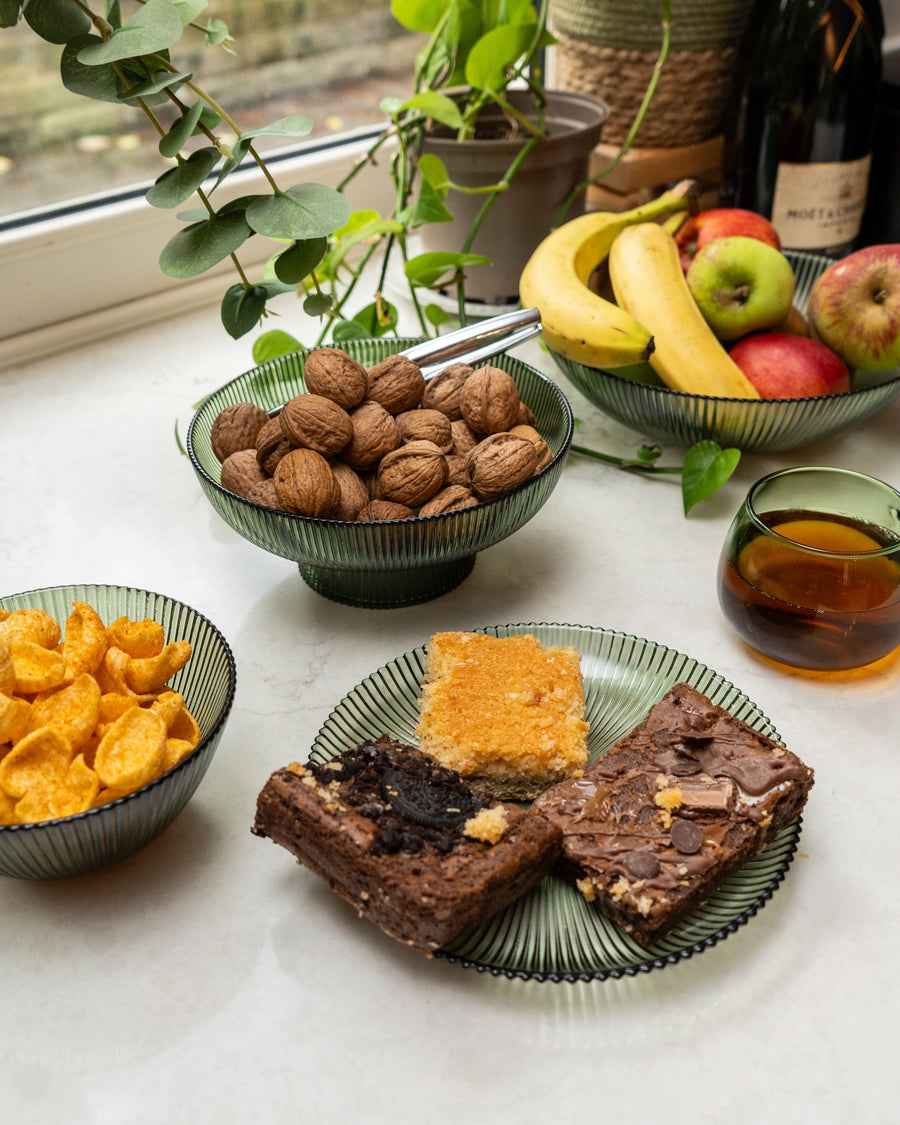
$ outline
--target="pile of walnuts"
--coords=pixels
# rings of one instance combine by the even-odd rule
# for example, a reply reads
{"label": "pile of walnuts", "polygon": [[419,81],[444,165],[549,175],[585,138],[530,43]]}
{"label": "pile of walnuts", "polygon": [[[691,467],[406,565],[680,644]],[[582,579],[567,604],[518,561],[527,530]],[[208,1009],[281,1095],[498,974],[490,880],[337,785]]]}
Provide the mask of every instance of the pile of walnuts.
{"label": "pile of walnuts", "polygon": [[475,369],[464,363],[454,363],[426,382],[418,365],[398,353],[367,369],[338,348],[322,347],[308,354],[304,375],[309,392],[291,398],[273,418],[255,404],[244,402],[225,407],[212,422],[212,448],[221,463],[221,483],[226,489],[263,506],[312,517],[342,520],[384,520],[432,515],[466,507],[497,497],[522,485],[550,462],[553,454],[535,427],[535,419],[509,374],[493,365]]}

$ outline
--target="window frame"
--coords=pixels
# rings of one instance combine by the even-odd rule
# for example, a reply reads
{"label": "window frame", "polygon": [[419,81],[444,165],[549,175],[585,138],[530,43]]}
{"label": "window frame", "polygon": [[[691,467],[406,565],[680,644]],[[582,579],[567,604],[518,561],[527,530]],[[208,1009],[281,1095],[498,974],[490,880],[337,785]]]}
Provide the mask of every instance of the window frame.
{"label": "window frame", "polygon": [[[180,224],[173,211],[154,208],[144,198],[149,182],[113,193],[91,196],[46,209],[12,216],[0,222],[0,290],[3,294],[0,319],[0,370],[130,327],[149,323],[177,313],[219,303],[234,269],[228,259],[196,279],[174,280],[163,274],[158,265],[159,253]],[[336,186],[366,151],[383,127],[371,126],[264,156],[280,184],[307,181]],[[385,170],[388,154],[376,164],[365,165],[346,190],[354,209],[372,208],[386,214],[393,202],[390,179]],[[259,169],[252,160],[244,163],[215,193],[218,206],[243,194],[271,190]],[[276,243],[256,235],[238,251],[243,268],[255,272],[274,252]]]}

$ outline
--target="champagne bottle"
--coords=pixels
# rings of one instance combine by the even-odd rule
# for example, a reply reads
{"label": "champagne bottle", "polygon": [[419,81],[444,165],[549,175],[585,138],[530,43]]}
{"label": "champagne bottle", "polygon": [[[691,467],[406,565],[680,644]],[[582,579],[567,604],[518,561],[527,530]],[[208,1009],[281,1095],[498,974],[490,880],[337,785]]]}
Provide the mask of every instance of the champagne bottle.
{"label": "champagne bottle", "polygon": [[734,203],[770,217],[785,248],[816,252],[840,258],[856,247],[867,196],[875,120],[881,77],[884,20],[879,0],[757,0],[751,14],[743,56],[745,67],[737,106],[734,165]]}

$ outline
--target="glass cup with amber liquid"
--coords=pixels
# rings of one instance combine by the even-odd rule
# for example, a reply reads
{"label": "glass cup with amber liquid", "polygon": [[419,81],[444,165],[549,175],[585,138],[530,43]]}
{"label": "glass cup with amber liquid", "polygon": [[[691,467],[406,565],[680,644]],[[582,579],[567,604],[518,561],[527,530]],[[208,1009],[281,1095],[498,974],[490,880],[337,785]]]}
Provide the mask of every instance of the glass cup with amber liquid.
{"label": "glass cup with amber liquid", "polygon": [[805,467],[776,471],[752,485],[729,530],[719,564],[718,591],[722,611],[740,638],[756,652],[793,668],[830,671],[858,668],[879,660],[900,646],[900,493],[886,483],[853,471],[824,467]]}

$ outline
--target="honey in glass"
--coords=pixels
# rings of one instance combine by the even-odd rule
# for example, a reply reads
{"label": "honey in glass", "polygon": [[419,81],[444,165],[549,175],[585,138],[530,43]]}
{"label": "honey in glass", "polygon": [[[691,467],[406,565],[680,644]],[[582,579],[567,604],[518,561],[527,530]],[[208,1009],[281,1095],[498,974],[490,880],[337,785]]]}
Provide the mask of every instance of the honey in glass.
{"label": "honey in glass", "polygon": [[[772,659],[797,668],[831,670],[858,668],[881,658],[900,646],[900,496],[881,481],[835,469],[800,469],[769,475],[752,488],[729,532],[719,567],[719,597],[723,612],[739,636],[755,650]],[[815,506],[778,506],[793,498]]]}

